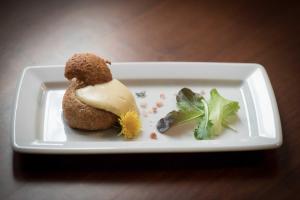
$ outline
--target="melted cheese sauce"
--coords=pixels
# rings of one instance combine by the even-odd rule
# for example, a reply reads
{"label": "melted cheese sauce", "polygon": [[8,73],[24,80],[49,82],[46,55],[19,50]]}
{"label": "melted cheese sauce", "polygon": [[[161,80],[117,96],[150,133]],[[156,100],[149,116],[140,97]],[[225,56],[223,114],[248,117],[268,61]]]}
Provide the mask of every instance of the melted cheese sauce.
{"label": "melted cheese sauce", "polygon": [[138,111],[134,97],[127,87],[119,81],[116,78],[111,81],[106,83],[101,84],[97,84],[93,86],[89,86],[82,88],[76,90],[76,96],[79,100],[88,105],[93,107],[111,112],[119,116],[129,111],[134,111],[138,113]]}

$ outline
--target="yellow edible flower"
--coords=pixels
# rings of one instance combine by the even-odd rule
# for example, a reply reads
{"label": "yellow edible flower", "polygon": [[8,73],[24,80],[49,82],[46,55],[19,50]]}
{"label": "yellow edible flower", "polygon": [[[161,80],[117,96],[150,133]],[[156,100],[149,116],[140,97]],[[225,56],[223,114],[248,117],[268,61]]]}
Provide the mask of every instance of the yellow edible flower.
{"label": "yellow edible flower", "polygon": [[121,134],[127,139],[131,139],[135,138],[139,135],[141,128],[141,122],[138,114],[134,111],[129,111],[120,116],[119,122],[121,126]]}

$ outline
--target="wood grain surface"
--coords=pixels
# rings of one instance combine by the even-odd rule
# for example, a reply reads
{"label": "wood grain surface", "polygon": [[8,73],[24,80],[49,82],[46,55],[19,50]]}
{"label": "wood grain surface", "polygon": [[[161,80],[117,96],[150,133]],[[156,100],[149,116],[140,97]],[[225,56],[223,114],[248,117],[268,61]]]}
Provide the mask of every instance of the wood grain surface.
{"label": "wood grain surface", "polygon": [[[299,115],[300,97],[300,4],[296,2],[282,1],[152,1],[58,1],[1,1],[0,8],[0,155],[0,199],[47,199],[51,200],[60,199],[210,199],[297,199],[300,192],[300,119]],[[64,64],[67,58],[76,52],[94,52],[115,62],[122,61],[205,61],[228,62],[254,62],[264,65],[269,75],[276,96],[281,117],[283,136],[283,144],[281,148],[267,151],[224,153],[154,154],[124,155],[25,155],[13,152],[10,143],[12,110],[18,77],[25,66],[34,65]]]}

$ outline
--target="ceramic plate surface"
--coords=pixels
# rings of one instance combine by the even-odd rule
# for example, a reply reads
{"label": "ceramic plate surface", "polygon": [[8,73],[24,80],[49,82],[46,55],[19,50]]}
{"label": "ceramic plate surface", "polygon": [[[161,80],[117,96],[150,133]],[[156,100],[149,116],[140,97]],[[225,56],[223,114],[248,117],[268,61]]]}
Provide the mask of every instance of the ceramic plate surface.
{"label": "ceramic plate surface", "polygon": [[[143,126],[141,137],[130,142],[118,136],[114,130],[87,132],[71,129],[64,121],[62,115],[62,98],[69,83],[64,77],[64,66],[38,66],[25,68],[20,79],[17,91],[12,128],[12,144],[15,151],[30,153],[70,153],[118,153],[173,152],[198,152],[256,150],[276,148],[282,144],[281,124],[275,97],[265,69],[260,64],[230,63],[171,62],[134,62],[132,63],[112,63],[111,68],[113,76],[128,86],[133,93],[142,91],[146,91],[146,99],[135,97],[138,105],[145,100],[150,108],[159,100],[161,92],[165,94],[164,106],[155,114],[141,115]],[[237,131],[225,130],[223,134],[212,140],[195,140],[193,134],[195,124],[191,123],[170,129],[167,134],[161,134],[157,132],[155,127],[158,120],[176,107],[175,95],[184,86],[202,94],[209,100],[209,92],[212,88],[216,88],[222,96],[240,102],[239,120],[233,125]],[[150,134],[154,130],[157,134],[157,140],[150,139]]]}

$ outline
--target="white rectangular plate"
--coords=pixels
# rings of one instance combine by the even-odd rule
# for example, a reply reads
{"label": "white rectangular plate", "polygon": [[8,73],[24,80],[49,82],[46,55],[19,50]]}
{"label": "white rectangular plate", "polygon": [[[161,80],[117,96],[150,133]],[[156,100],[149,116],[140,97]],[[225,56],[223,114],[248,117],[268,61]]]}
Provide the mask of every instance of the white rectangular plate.
{"label": "white rectangular plate", "polygon": [[[259,64],[225,63],[175,62],[139,62],[135,63],[113,63],[111,69],[113,76],[128,86],[132,92],[146,91],[146,99],[136,98],[138,106],[142,101],[146,100],[150,109],[160,97],[160,92],[165,94],[164,106],[155,114],[150,114],[146,117],[141,115],[143,126],[141,136],[136,140],[128,141],[119,136],[112,130],[100,131],[89,133],[69,128],[62,118],[62,98],[69,82],[64,78],[64,66],[49,66],[27,67],[22,74],[17,92],[14,112],[12,142],[14,150],[21,152],[34,153],[130,153],[157,152],[198,152],[255,150],[277,148],[282,144],[282,137],[280,120],[277,105],[269,79],[264,68]],[[229,99],[235,100],[240,103],[239,120],[234,126],[237,131],[225,130],[222,135],[211,140],[196,140],[193,136],[193,130],[196,124],[190,123],[186,125],[170,129],[167,134],[161,134],[157,132],[155,127],[158,120],[176,108],[175,94],[183,87],[188,87],[197,92],[202,92],[207,99],[211,88],[217,88],[221,95]],[[151,139],[149,134],[154,131],[157,133],[157,140]]]}

